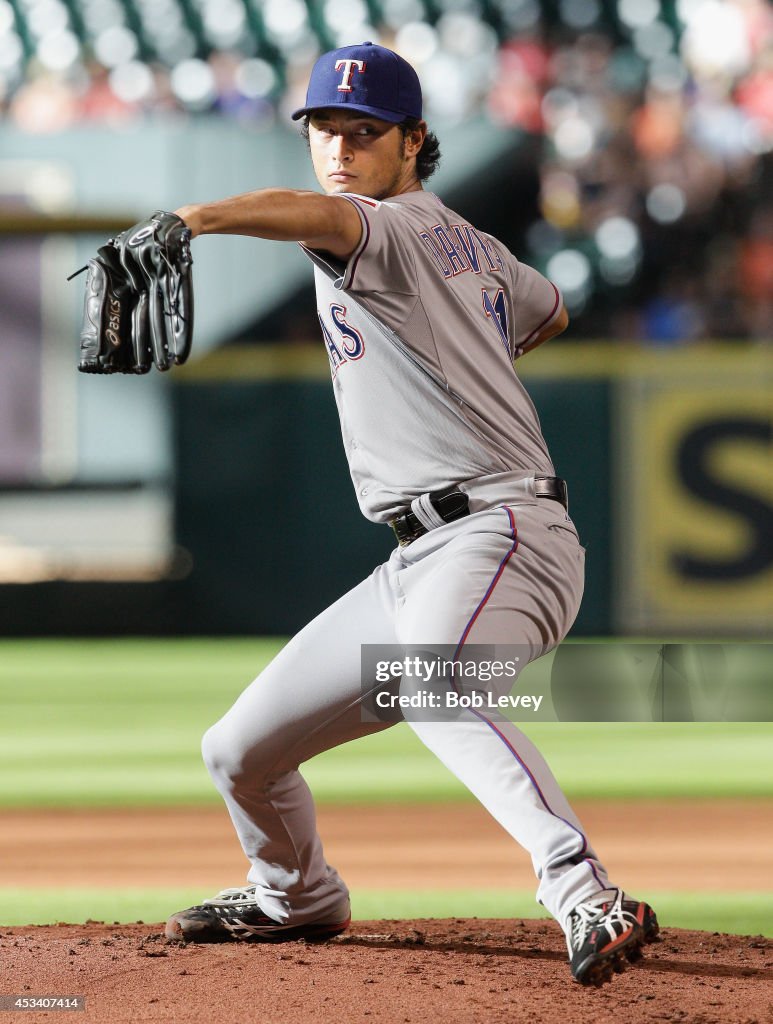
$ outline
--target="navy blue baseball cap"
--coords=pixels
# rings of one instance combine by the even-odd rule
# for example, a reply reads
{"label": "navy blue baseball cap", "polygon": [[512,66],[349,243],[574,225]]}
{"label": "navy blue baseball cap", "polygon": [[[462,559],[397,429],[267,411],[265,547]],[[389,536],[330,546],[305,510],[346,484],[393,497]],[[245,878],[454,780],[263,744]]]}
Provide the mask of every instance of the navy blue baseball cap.
{"label": "navy blue baseball cap", "polygon": [[398,123],[409,117],[418,119],[422,118],[422,93],[417,73],[412,66],[395,52],[371,42],[365,42],[358,45],[347,46],[323,54],[316,62],[311,72],[305,106],[292,113],[292,119],[297,120],[315,110],[327,108],[343,108],[364,113],[385,121]]}

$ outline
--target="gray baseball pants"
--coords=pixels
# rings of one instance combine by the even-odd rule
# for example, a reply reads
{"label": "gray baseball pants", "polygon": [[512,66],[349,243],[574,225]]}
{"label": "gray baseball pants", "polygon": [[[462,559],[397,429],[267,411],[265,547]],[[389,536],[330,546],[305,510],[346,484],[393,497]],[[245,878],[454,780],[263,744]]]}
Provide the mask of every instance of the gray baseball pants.
{"label": "gray baseball pants", "polygon": [[[248,880],[258,886],[258,902],[265,913],[283,923],[340,922],[349,915],[349,892],[334,868],[327,864],[317,830],[313,799],[298,766],[322,751],[391,726],[362,719],[361,644],[395,644],[422,649],[438,645],[523,645],[535,657],[561,642],[577,614],[583,587],[584,555],[573,524],[557,501],[535,498],[527,483],[512,489],[514,499],[490,508],[486,493],[471,502],[472,515],[429,532],[405,548],[396,548],[389,560],[300,631],[203,737],[203,757],[216,786],[223,797],[250,865]],[[405,713],[409,727],[531,856],[538,883],[537,898],[562,925],[576,904],[609,885],[605,871],[544,759],[527,737],[512,723],[494,713],[469,710],[446,722]]]}

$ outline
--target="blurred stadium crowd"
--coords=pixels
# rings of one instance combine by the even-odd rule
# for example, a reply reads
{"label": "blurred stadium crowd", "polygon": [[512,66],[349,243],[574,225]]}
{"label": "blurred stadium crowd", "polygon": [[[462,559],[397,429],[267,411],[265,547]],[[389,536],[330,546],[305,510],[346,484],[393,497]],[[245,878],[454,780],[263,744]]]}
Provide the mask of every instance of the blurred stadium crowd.
{"label": "blurred stadium crowd", "polygon": [[540,140],[539,192],[520,255],[557,281],[574,316],[592,312],[593,331],[669,345],[710,337],[769,341],[773,324],[773,10],[765,0],[0,0],[0,116],[25,132],[58,132],[83,122],[119,125],[149,116],[193,117],[213,111],[258,131],[283,122],[303,98],[310,65],[323,49],[369,39],[394,47],[418,68],[426,92],[426,118],[460,122],[484,112],[496,123]]}

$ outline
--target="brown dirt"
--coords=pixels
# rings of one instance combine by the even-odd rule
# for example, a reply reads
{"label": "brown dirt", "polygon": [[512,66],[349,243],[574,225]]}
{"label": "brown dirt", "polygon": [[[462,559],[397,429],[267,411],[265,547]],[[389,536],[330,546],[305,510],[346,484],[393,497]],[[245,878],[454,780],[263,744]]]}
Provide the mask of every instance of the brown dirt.
{"label": "brown dirt", "polygon": [[[96,924],[18,928],[0,931],[0,993],[85,995],[86,1010],[74,1019],[83,1022],[187,1021],[191,1024],[247,1024],[348,1024],[353,1021],[405,1024],[442,1021],[446,1024],[621,1024],[676,1022],[683,1024],[758,1024],[773,1021],[773,944],[768,940],[667,929],[660,943],[648,947],[648,957],[601,989],[585,989],[570,980],[561,932],[552,921],[454,920],[357,922],[348,934],[325,944],[290,943],[279,945],[238,944],[186,946],[166,942],[158,925],[105,926]],[[36,1012],[23,1014],[20,1019],[39,1022],[61,1019],[60,1014]]]}
{"label": "brown dirt", "polygon": [[[161,924],[0,927],[0,994],[86,996],[86,1012],[73,1018],[82,1022],[186,1021],[192,1024],[349,1024],[353,1021],[383,1024],[544,1024],[660,1024],[773,1024],[773,944],[770,940],[668,929],[644,960],[600,990],[585,990],[570,979],[562,932],[549,921],[456,920],[356,922],[345,936],[326,944],[180,946],[165,941]],[[223,808],[96,812],[3,812],[0,816],[0,860],[3,886],[201,886],[203,896],[244,879],[244,861]],[[761,891],[768,888],[773,834],[773,801],[697,801],[578,802],[577,810],[608,867],[631,890]],[[530,861],[476,803],[431,806],[319,808],[319,824],[328,855],[353,887],[405,889],[471,887],[533,888]],[[53,1012],[25,1012],[21,1019],[34,1022],[62,1019]],[[730,870],[742,860],[743,872]]]}
{"label": "brown dirt", "polygon": [[[0,886],[112,887],[122,885],[140,886],[201,887],[203,896],[244,879],[246,865],[225,810],[220,805],[204,808],[104,811],[7,811],[0,814]],[[773,847],[773,800],[577,801],[576,809],[613,879],[620,879],[632,893],[658,889],[723,892],[768,890],[770,883],[770,852]],[[328,860],[335,864],[352,889],[534,888],[530,859],[477,803],[406,806],[319,807],[318,822]]]}

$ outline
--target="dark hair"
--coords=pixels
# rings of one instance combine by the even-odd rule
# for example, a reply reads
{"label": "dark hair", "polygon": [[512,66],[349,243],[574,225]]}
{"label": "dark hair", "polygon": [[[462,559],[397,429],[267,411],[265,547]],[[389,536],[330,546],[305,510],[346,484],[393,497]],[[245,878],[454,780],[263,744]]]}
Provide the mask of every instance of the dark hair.
{"label": "dark hair", "polygon": [[[421,148],[416,158],[416,173],[419,181],[425,181],[433,175],[439,165],[441,158],[439,141],[434,133],[428,130],[425,137]],[[419,126],[421,120],[417,118],[406,118],[396,126],[401,130],[404,139]],[[300,127],[300,134],[308,143],[309,137],[309,116],[305,115],[302,120]]]}
{"label": "dark hair", "polygon": [[[419,181],[425,181],[433,175],[441,160],[439,141],[436,135],[428,129],[422,145],[416,159],[416,171]],[[417,118],[407,118],[398,125],[401,130],[404,138],[422,122]]]}

